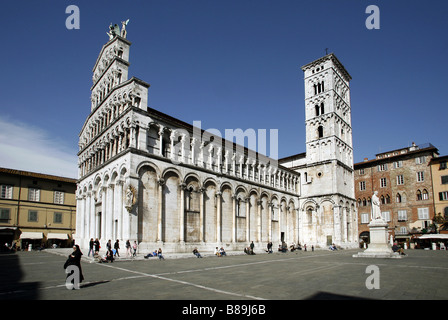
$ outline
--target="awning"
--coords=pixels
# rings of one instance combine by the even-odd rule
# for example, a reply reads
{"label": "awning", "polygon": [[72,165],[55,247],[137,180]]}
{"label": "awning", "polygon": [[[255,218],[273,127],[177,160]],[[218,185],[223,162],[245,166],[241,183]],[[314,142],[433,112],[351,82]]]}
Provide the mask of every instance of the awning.
{"label": "awning", "polygon": [[43,233],[41,232],[22,232],[21,236],[20,234],[20,239],[43,239]]}
{"label": "awning", "polygon": [[66,240],[68,239],[68,235],[65,233],[48,233],[47,235],[47,239],[53,239]]}
{"label": "awning", "polygon": [[0,230],[15,230],[18,228],[16,227],[2,226],[1,225]]}
{"label": "awning", "polygon": [[419,237],[418,239],[443,239],[448,240],[448,234],[427,234]]}

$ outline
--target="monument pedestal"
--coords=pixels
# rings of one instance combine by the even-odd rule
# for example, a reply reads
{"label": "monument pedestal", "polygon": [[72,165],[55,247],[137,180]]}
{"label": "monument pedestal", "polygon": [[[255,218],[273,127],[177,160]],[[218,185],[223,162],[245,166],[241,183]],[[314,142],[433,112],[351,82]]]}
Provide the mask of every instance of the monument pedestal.
{"label": "monument pedestal", "polygon": [[352,257],[377,258],[401,258],[400,253],[394,253],[391,248],[388,242],[388,223],[381,219],[377,219],[371,221],[368,226],[370,230],[370,243],[365,251],[357,253]]}

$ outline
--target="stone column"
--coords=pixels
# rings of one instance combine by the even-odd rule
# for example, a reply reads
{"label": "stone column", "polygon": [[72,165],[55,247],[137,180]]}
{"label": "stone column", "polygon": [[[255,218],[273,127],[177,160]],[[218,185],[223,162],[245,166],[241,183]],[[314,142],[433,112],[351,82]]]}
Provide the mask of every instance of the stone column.
{"label": "stone column", "polygon": [[236,241],[236,195],[232,195],[232,242],[235,243]]}
{"label": "stone column", "polygon": [[123,181],[120,180],[116,182],[114,192],[115,190],[114,199],[114,220],[118,220],[117,230],[117,234],[114,236],[118,239],[123,240],[123,234],[122,230],[123,226],[123,205],[124,207],[123,200]]}
{"label": "stone column", "polygon": [[160,125],[159,128],[158,135],[159,133],[159,155],[162,156],[163,156],[163,134],[165,127]]}
{"label": "stone column", "polygon": [[193,137],[190,144],[191,146],[190,160],[190,164],[195,165],[195,147],[197,140],[198,139]]}
{"label": "stone column", "polygon": [[181,198],[180,202],[179,221],[179,239],[180,243],[184,243],[185,241],[185,193],[186,187],[187,187],[185,183],[181,183],[179,187],[180,187],[180,194]]}
{"label": "stone column", "polygon": [[199,189],[200,193],[200,216],[199,218],[200,220],[199,225],[200,223],[199,237],[199,241],[203,242],[204,240],[204,198],[205,188],[201,188]]}
{"label": "stone column", "polygon": [[216,165],[216,172],[222,173],[222,147],[218,147],[216,155],[217,156]]}
{"label": "stone column", "polygon": [[210,144],[208,150],[208,168],[211,170],[213,170],[213,159],[212,155],[214,147],[213,144]]}
{"label": "stone column", "polygon": [[286,229],[285,239],[286,243],[289,243],[291,240],[290,229],[290,225],[289,221],[291,217],[290,218],[291,214],[290,208],[291,209],[289,205],[287,205],[285,215],[286,225],[285,229]]}
{"label": "stone column", "polygon": [[261,208],[262,203],[261,199],[259,200],[257,200],[257,238],[257,242],[260,242],[261,240],[262,225]]}
{"label": "stone column", "polygon": [[95,222],[95,209],[93,192],[89,192],[87,193],[86,206],[86,211],[89,222],[89,228],[87,232],[89,233],[88,238],[92,237],[95,238],[96,236],[95,231],[96,233]]}
{"label": "stone column", "polygon": [[89,238],[93,235],[90,232],[90,209],[88,201],[88,198],[85,194],[83,197],[83,203],[84,221],[85,221],[84,226],[85,224],[84,228],[83,237],[86,238],[91,239]]}
{"label": "stone column", "polygon": [[118,138],[118,142],[117,153],[119,153],[124,149],[123,144],[123,138],[124,134],[121,132],[120,131]]}
{"label": "stone column", "polygon": [[84,237],[84,230],[85,218],[83,201],[83,197],[79,194],[76,199],[77,200],[76,209],[76,234],[78,238],[83,239]]}
{"label": "stone column", "polygon": [[254,159],[252,163],[252,181],[256,181],[255,168],[256,170],[256,160]]}
{"label": "stone column", "polygon": [[279,203],[278,214],[278,239],[279,243],[281,243],[281,239],[282,225],[283,220],[282,217],[283,212],[282,208],[282,204],[281,199]]}
{"label": "stone column", "polygon": [[133,122],[130,127],[130,143],[129,147],[134,148],[136,147],[136,126]]}
{"label": "stone column", "polygon": [[171,149],[170,152],[170,159],[173,160],[175,155],[174,154],[174,145],[175,133],[173,130],[170,135],[170,145]]}
{"label": "stone column", "polygon": [[268,242],[271,242],[272,240],[272,212],[273,206],[272,202],[268,202],[268,219],[269,217],[268,224]]}
{"label": "stone column", "polygon": [[106,235],[106,222],[107,218],[106,211],[107,210],[106,205],[107,189],[106,187],[102,187],[101,190],[101,196],[102,200],[101,207],[101,224],[100,235],[102,240],[106,240],[107,242]]}
{"label": "stone column", "polygon": [[243,173],[243,168],[244,158],[244,154],[240,156],[239,163],[239,172],[240,178],[243,178],[244,174]]}
{"label": "stone column", "polygon": [[344,242],[347,242],[348,237],[347,222],[347,208],[345,207],[343,207],[342,214],[342,239],[340,239]]}
{"label": "stone column", "polygon": [[162,224],[163,210],[163,187],[165,183],[164,179],[159,179],[158,182],[159,186],[158,187],[158,206],[157,227],[157,241],[162,243],[163,239],[163,228]]}
{"label": "stone column", "polygon": [[216,210],[217,217],[216,222],[217,220],[216,231],[216,238],[218,243],[222,242],[221,241],[221,208],[222,204],[221,201],[221,197],[222,193],[221,192],[217,192],[215,196],[216,196],[217,204],[217,212]]}
{"label": "stone column", "polygon": [[246,197],[246,242],[249,242],[250,240],[250,195],[247,199]]}
{"label": "stone column", "polygon": [[183,163],[186,163],[185,158],[186,153],[185,151],[186,147],[185,149],[186,135],[184,134],[182,134],[181,139],[181,156],[180,162],[179,159],[178,160],[179,162]]}
{"label": "stone column", "polygon": [[106,216],[105,214],[106,220],[106,236],[107,240],[114,240],[112,239],[113,235],[114,217],[113,207],[114,209],[114,185],[110,183],[107,189]]}

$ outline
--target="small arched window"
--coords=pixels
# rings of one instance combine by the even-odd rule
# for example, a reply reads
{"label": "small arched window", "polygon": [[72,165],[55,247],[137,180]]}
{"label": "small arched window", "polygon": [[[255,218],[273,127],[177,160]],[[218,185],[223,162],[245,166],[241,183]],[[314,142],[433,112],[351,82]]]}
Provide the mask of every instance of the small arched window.
{"label": "small arched window", "polygon": [[420,190],[417,190],[417,200],[422,200],[422,194]]}
{"label": "small arched window", "polygon": [[318,129],[318,138],[323,138],[323,126],[319,126]]}

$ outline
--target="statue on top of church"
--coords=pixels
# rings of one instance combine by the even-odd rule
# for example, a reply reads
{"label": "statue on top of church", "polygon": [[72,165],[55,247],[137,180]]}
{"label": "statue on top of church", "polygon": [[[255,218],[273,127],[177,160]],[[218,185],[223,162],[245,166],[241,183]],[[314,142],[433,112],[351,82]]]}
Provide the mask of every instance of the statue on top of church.
{"label": "statue on top of church", "polygon": [[109,37],[109,40],[112,40],[116,35],[120,35],[120,29],[118,25],[117,24],[113,25],[112,22],[109,27],[109,32],[107,33]]}
{"label": "statue on top of church", "polygon": [[107,32],[108,37],[109,35],[109,40],[112,40],[116,35],[120,36],[124,38],[126,38],[127,33],[126,28],[127,24],[129,23],[129,19],[125,20],[127,21],[122,21],[121,24],[122,24],[122,28],[120,32],[120,28],[117,23],[113,25],[112,22],[109,27],[109,32]]}
{"label": "statue on top of church", "polygon": [[129,22],[130,19],[125,20],[127,21],[122,21],[121,37],[126,38],[127,34],[127,32],[126,27]]}

